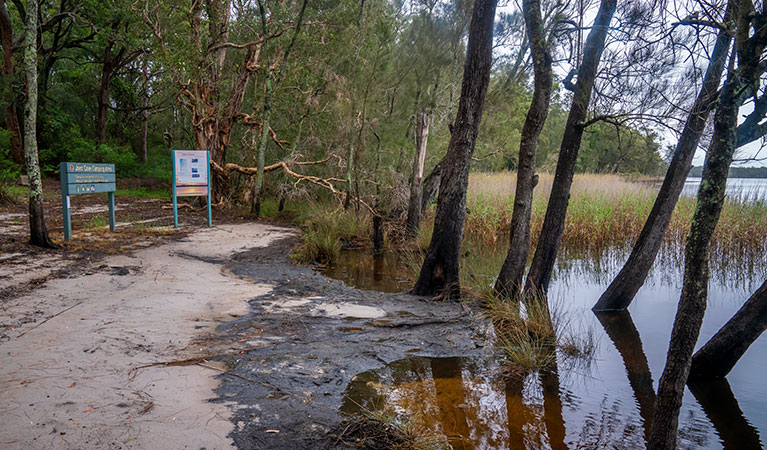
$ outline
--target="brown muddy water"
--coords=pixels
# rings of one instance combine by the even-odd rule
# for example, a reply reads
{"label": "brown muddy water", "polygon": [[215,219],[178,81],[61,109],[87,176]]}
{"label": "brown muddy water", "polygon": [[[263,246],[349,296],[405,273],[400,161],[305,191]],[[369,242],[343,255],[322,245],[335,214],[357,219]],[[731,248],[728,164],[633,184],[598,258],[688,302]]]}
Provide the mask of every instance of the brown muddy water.
{"label": "brown muddy water", "polygon": [[[500,358],[431,358],[415,355],[355,376],[348,387],[342,413],[380,412],[434,435],[456,449],[524,448],[541,449],[643,448],[649,427],[658,379],[664,366],[670,333],[681,289],[681,265],[665,264],[655,267],[626,314],[594,314],[589,310],[619,268],[625,257],[612,255],[601,261],[571,259],[559,265],[550,290],[550,299],[582,333],[592,332],[598,344],[594,357],[588,364],[574,362],[559,354],[555,371],[518,377],[503,376]],[[679,422],[679,447],[689,449],[762,449],[767,440],[767,339],[763,336],[754,343],[726,380],[687,386]],[[404,258],[394,252],[374,258],[368,251],[357,250],[344,252],[335,266],[324,274],[362,289],[398,292],[410,287]],[[706,342],[764,281],[765,271],[722,275],[712,270],[708,306],[698,346]]]}

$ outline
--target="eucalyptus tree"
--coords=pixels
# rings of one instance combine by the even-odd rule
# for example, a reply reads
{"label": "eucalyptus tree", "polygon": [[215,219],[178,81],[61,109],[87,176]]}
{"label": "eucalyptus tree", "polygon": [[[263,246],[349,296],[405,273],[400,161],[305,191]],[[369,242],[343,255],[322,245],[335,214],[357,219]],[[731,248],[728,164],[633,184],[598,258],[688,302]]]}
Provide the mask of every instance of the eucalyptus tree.
{"label": "eucalyptus tree", "polygon": [[13,162],[20,165],[24,164],[24,152],[21,127],[19,121],[19,117],[17,93],[18,81],[16,77],[15,47],[17,38],[13,30],[13,21],[6,5],[6,0],[1,0],[0,5],[0,42],[3,52],[2,60],[3,94],[5,105],[4,109],[6,126],[10,134],[10,156]]}
{"label": "eucalyptus tree", "polygon": [[148,51],[145,39],[146,35],[145,29],[126,3],[121,1],[112,0],[101,4],[99,9],[93,4],[93,9],[88,12],[93,16],[89,19],[97,26],[98,32],[94,39],[94,52],[101,65],[99,86],[97,98],[97,107],[95,128],[97,145],[105,144],[106,139],[107,119],[110,102],[110,88],[112,81],[122,69],[136,60],[144,53]]}
{"label": "eucalyptus tree", "polygon": [[[230,21],[238,19],[237,10],[233,10],[230,0],[185,1],[172,3],[164,2],[157,3],[146,0],[133,6],[152,33],[156,56],[168,70],[177,90],[177,100],[190,115],[195,148],[210,150],[214,175],[213,194],[218,201],[228,200],[230,182],[227,173],[223,170],[231,140],[233,127],[242,117],[241,108],[249,81],[257,69],[265,35],[254,30],[249,39],[239,43],[230,41]],[[239,53],[240,64],[234,65],[229,50]],[[284,30],[274,30],[281,34]]]}
{"label": "eucalyptus tree", "polygon": [[541,232],[525,285],[525,291],[532,294],[546,294],[564,228],[564,224],[576,162],[596,76],[608,31],[609,26],[616,9],[617,0],[601,0],[595,20],[584,46],[582,59],[576,73],[577,77],[573,92],[573,98],[561,145],[554,179]]}
{"label": "eucalyptus tree", "polygon": [[648,445],[650,449],[676,449],[678,417],[695,347],[706,308],[709,278],[708,251],[710,241],[722,210],[728,173],[738,141],[738,113],[741,106],[749,97],[757,103],[762,78],[760,64],[767,46],[767,15],[748,0],[733,1],[732,24],[725,24],[734,37],[734,48],[730,56],[726,80],[719,92],[717,108],[714,118],[714,131],[704,164],[702,178],[685,250],[685,263],[683,287],[672,331],[666,363],[658,387],[658,393]]}
{"label": "eucalyptus tree", "polygon": [[468,46],[458,110],[452,129],[450,143],[442,164],[441,183],[437,201],[437,207],[432,238],[417,281],[412,291],[415,295],[430,295],[439,294],[447,298],[460,297],[459,266],[460,249],[465,219],[466,193],[470,163],[476,140],[487,90],[492,62],[493,28],[496,6],[496,0],[477,0],[474,5],[469,31]]}
{"label": "eucalyptus tree", "polygon": [[424,174],[430,125],[436,118],[437,123],[444,121],[446,114],[450,109],[450,97],[455,83],[451,75],[458,62],[460,43],[465,36],[464,29],[468,18],[464,11],[451,5],[440,5],[438,2],[424,4],[423,8],[413,17],[404,33],[408,37],[400,46],[401,51],[415,84],[413,112],[415,150],[412,172],[410,179],[410,194],[405,225],[407,237],[413,238],[417,232],[421,221],[423,198]]}
{"label": "eucalyptus tree", "polygon": [[[720,17],[721,23],[710,55],[710,59],[698,93],[686,119],[661,187],[649,216],[636,242],[628,259],[619,273],[601,296],[593,309],[597,311],[604,310],[618,310],[627,308],[644,282],[656,258],[691,166],[693,156],[704,133],[709,115],[716,105],[718,93],[721,84],[722,74],[732,41],[732,35],[726,24],[731,21],[732,5]],[[705,40],[706,28],[695,35],[697,43]],[[717,11],[708,11],[707,17],[717,17]]]}
{"label": "eucalyptus tree", "polygon": [[538,139],[545,123],[549,108],[553,80],[551,51],[545,38],[540,0],[523,0],[522,7],[525,20],[525,27],[532,55],[534,71],[534,86],[533,97],[522,129],[517,168],[517,179],[511,223],[510,238],[510,246],[495,285],[495,291],[501,296],[515,298],[521,286],[530,246],[530,222],[532,211],[533,190],[537,183],[535,172],[535,162]]}

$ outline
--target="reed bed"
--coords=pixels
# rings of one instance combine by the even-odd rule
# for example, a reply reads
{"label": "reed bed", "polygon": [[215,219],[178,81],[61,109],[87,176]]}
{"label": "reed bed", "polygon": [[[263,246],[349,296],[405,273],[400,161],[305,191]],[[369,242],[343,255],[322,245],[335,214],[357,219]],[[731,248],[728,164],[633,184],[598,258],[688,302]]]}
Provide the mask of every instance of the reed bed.
{"label": "reed bed", "polygon": [[[560,250],[566,255],[599,255],[613,248],[630,248],[639,234],[651,210],[658,190],[650,185],[628,181],[617,175],[580,174],[575,176]],[[719,223],[712,240],[712,259],[719,264],[745,264],[762,259],[767,251],[767,202],[749,194],[726,199]],[[503,245],[508,238],[516,183],[516,174],[507,173],[475,173],[470,176],[467,198],[468,213],[465,228],[465,239],[472,241],[478,240],[491,245]],[[678,202],[664,240],[664,255],[681,259],[695,205],[695,197],[682,197]],[[541,229],[553,178],[551,174],[541,174],[534,195],[531,223],[533,246]]]}

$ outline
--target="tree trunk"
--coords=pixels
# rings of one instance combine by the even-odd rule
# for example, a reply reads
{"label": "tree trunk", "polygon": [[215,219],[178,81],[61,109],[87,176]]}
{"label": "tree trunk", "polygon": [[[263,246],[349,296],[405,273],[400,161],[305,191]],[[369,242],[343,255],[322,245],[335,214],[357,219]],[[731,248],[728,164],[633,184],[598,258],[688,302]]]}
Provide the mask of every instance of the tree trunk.
{"label": "tree trunk", "polygon": [[96,125],[97,145],[101,145],[105,143],[107,112],[109,97],[109,87],[111,80],[112,71],[111,62],[111,57],[112,43],[108,42],[104,54],[104,59],[102,67],[100,85],[98,96],[97,109]]}
{"label": "tree trunk", "polygon": [[[732,39],[729,32],[719,31],[717,38],[701,88],[688,117],[661,187],[649,216],[637,240],[627,261],[619,273],[599,299],[593,309],[597,311],[626,309],[642,286],[657,256],[677,202],[692,164],[692,160],[703,132],[710,113],[714,109],[723,71]],[[725,16],[725,21],[729,20],[731,9],[729,6]]]}
{"label": "tree trunk", "polygon": [[422,216],[424,210],[429,206],[435,197],[439,189],[441,178],[441,174],[442,162],[440,161],[433,169],[431,173],[425,178],[423,185],[421,212]]}
{"label": "tree trunk", "polygon": [[416,152],[411,180],[411,187],[410,198],[406,223],[406,236],[411,239],[417,234],[420,224],[422,211],[423,183],[424,169],[429,129],[429,117],[427,113],[422,112],[417,115],[417,120],[415,136],[416,144]]}
{"label": "tree trunk", "polygon": [[460,294],[459,271],[459,255],[465,218],[466,193],[469,169],[481,118],[492,62],[493,26],[497,0],[477,0],[474,5],[469,32],[468,46],[458,110],[448,149],[442,167],[441,182],[432,237],[419,277],[412,291],[414,295],[433,295],[438,293],[448,298],[458,298]]}
{"label": "tree trunk", "polygon": [[10,156],[12,161],[19,165],[24,165],[24,151],[21,128],[17,109],[16,92],[13,88],[15,73],[15,63],[13,51],[14,39],[11,20],[5,4],[5,0],[0,0],[0,41],[3,49],[2,72],[5,88],[4,93],[6,103],[5,110],[6,126],[10,134]]}
{"label": "tree trunk", "polygon": [[734,69],[735,53],[731,58],[727,79],[721,91],[714,121],[714,134],[705,160],[701,183],[685,251],[685,270],[682,292],[672,331],[666,364],[659,382],[657,399],[648,449],[675,449],[679,412],[690,368],[693,351],[698,338],[706,307],[709,276],[708,259],[708,247],[723,205],[726,182],[736,144],[738,111],[743,99],[752,92],[749,88],[757,86],[759,78],[757,67],[767,39],[767,31],[761,23],[753,37],[749,38],[750,23],[754,6],[743,0],[738,6],[735,39],[735,48],[737,52],[738,68]]}
{"label": "tree trunk", "polygon": [[141,132],[140,143],[139,158],[141,163],[146,163],[148,155],[148,119],[149,113],[148,106],[149,108],[148,75],[147,61],[145,57],[142,66],[142,78],[144,90],[142,93],[142,108],[140,118],[140,134]]}
{"label": "tree trunk", "polygon": [[689,377],[692,380],[723,378],[728,374],[750,346],[767,328],[767,280],[763,285],[754,293],[728,322],[701,348],[696,352],[692,359]]}
{"label": "tree trunk", "polygon": [[602,0],[592,29],[586,41],[582,62],[579,68],[574,94],[563,137],[553,183],[542,230],[526,282],[525,290],[532,294],[543,294],[547,292],[557,253],[561,240],[570,195],[570,191],[578,153],[584,129],[583,122],[587,116],[592,91],[610,22],[615,11],[617,0]]}
{"label": "tree trunk", "polygon": [[[24,71],[26,76],[27,96],[24,111],[25,115],[24,126],[24,153],[29,183],[29,208],[30,230],[30,244],[46,248],[60,248],[52,242],[48,234],[44,217],[42,184],[38,158],[38,154],[36,134],[37,118],[37,101],[38,97],[37,84],[37,14],[31,13],[27,15],[28,21],[25,34],[24,63]],[[29,11],[37,11],[37,0],[29,0],[27,6]]]}
{"label": "tree trunk", "polygon": [[495,285],[495,292],[502,297],[516,297],[520,289],[529,253],[530,241],[530,223],[532,208],[533,191],[537,181],[534,171],[538,140],[548,113],[552,87],[552,59],[546,44],[539,0],[523,0],[523,11],[533,57],[534,77],[534,90],[532,99],[521,134],[516,186],[511,224],[509,249]]}
{"label": "tree trunk", "polygon": [[252,211],[257,219],[260,216],[261,202],[261,192],[263,184],[266,146],[269,136],[269,131],[271,110],[272,82],[271,70],[267,67],[266,89],[263,112],[262,129],[258,150],[257,163],[257,173],[253,191],[254,194]]}

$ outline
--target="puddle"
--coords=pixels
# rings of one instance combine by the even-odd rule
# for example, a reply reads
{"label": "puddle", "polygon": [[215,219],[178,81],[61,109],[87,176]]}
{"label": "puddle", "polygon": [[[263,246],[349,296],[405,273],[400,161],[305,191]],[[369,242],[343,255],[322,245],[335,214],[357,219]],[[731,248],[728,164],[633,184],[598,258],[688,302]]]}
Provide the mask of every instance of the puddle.
{"label": "puddle", "polygon": [[389,251],[379,255],[373,255],[369,249],[349,249],[341,252],[333,266],[319,270],[326,276],[343,281],[348,285],[365,290],[374,290],[382,292],[397,293],[412,288],[412,281],[406,274],[407,263],[406,259],[401,253]]}
{"label": "puddle", "polygon": [[564,420],[561,413],[564,403],[560,400],[558,379],[550,374],[519,379],[506,380],[498,364],[488,359],[455,357],[439,358],[413,356],[390,363],[383,368],[362,373],[354,377],[347,388],[341,412],[347,415],[363,415],[367,413],[384,411],[388,415],[456,449],[542,448],[566,449]]}

